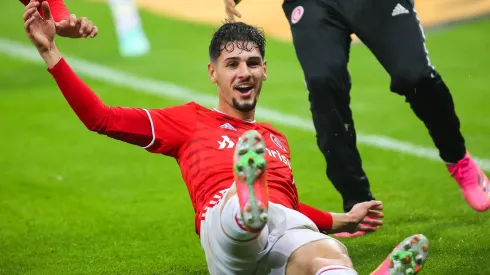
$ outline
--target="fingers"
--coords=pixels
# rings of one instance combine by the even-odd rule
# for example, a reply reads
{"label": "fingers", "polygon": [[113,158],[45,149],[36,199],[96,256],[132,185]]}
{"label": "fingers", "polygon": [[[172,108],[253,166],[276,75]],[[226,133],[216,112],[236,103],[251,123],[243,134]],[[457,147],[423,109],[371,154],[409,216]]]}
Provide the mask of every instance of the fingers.
{"label": "fingers", "polygon": [[85,17],[82,17],[78,19],[78,23],[80,24],[80,28],[79,31],[83,38],[84,33],[85,33],[87,28],[89,24],[89,20]]}
{"label": "fingers", "polygon": [[80,38],[95,37],[98,33],[98,28],[94,25],[92,21],[85,17],[77,18],[76,14],[70,14],[70,16],[63,20],[59,22],[55,22],[57,34],[64,37],[76,38]]}
{"label": "fingers", "polygon": [[375,226],[368,225],[364,224],[360,224],[358,230],[358,231],[369,232],[375,232],[378,228]]}
{"label": "fingers", "polygon": [[80,17],[78,21],[80,25],[80,29],[79,32],[82,37],[85,38],[90,35],[91,35],[94,30],[94,26],[92,21],[88,20],[88,18],[84,17],[81,18]]}
{"label": "fingers", "polygon": [[236,21],[233,15],[227,12],[227,21],[231,23],[235,23]]}
{"label": "fingers", "polygon": [[88,24],[84,32],[83,37],[88,37],[92,32],[94,28],[93,22],[89,20],[88,23]]}
{"label": "fingers", "polygon": [[77,18],[75,14],[70,14],[69,19],[68,17],[69,23],[69,24],[72,28],[73,27],[77,24]]}
{"label": "fingers", "polygon": [[369,216],[373,218],[384,218],[384,213],[380,211],[376,210],[375,210],[369,209],[371,210],[368,210],[367,216]]}
{"label": "fingers", "polygon": [[371,226],[380,226],[384,224],[384,222],[382,220],[374,218],[368,217],[367,217],[362,220],[361,224]]}
{"label": "fingers", "polygon": [[228,19],[230,22],[234,22],[236,21],[234,17],[236,16],[240,18],[241,18],[241,14],[235,9],[236,5],[234,0],[225,0],[225,10],[228,17]]}
{"label": "fingers", "polygon": [[23,17],[23,21],[25,22],[29,19],[33,17],[33,15],[37,12],[37,8],[35,7],[31,7],[30,9],[26,9],[26,10]]}
{"label": "fingers", "polygon": [[39,7],[40,3],[39,4],[38,0],[31,0],[25,7],[25,11],[26,11],[31,8],[35,7],[37,9]]}
{"label": "fingers", "polygon": [[33,16],[30,16],[27,20],[23,20],[25,21],[24,23],[24,27],[27,32],[29,31],[30,26],[34,20],[37,18]]}
{"label": "fingers", "polygon": [[375,208],[378,209],[376,208],[382,207],[382,202],[380,201],[373,200],[366,202],[366,203],[369,209]]}
{"label": "fingers", "polygon": [[39,3],[33,0],[28,4],[37,3],[37,5],[31,5],[31,7],[27,9],[26,10],[23,17],[25,31],[28,32],[29,32],[31,24],[35,21],[35,20],[40,18],[40,15],[37,9],[37,6],[39,6]]}
{"label": "fingers", "polygon": [[231,14],[240,18],[241,18],[241,14],[237,11],[235,7],[231,6],[227,6],[227,13]]}
{"label": "fingers", "polygon": [[93,38],[98,34],[98,27],[96,26],[94,26],[92,32],[90,33],[90,37]]}
{"label": "fingers", "polygon": [[47,1],[43,1],[41,7],[42,5],[42,8],[44,15],[45,20],[52,20],[52,17],[49,5]]}

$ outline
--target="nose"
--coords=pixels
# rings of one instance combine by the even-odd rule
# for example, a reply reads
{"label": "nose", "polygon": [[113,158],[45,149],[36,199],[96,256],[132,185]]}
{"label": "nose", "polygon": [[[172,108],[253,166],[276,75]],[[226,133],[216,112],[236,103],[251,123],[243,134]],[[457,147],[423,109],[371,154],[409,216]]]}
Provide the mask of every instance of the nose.
{"label": "nose", "polygon": [[241,79],[245,79],[250,78],[252,74],[251,73],[250,69],[246,63],[245,62],[241,62],[238,69],[238,77]]}

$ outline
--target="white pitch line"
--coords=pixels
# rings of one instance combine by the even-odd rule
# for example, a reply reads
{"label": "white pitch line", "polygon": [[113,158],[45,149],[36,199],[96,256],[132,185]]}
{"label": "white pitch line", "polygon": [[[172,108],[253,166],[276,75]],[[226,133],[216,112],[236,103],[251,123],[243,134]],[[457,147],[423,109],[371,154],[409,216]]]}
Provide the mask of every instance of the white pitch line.
{"label": "white pitch line", "polygon": [[[137,92],[142,92],[146,93],[184,101],[194,101],[200,104],[210,106],[214,106],[217,101],[216,97],[196,92],[178,85],[167,82],[144,78],[117,70],[82,59],[64,55],[72,68],[78,73],[85,76],[114,85],[132,89]],[[358,133],[358,143],[367,145],[378,148],[436,161],[441,161],[438,155],[438,151],[434,148],[423,147],[406,141],[397,140],[386,136]],[[303,130],[314,132],[314,128],[311,120],[302,118],[298,116],[284,113],[279,111],[267,108],[259,107],[257,110],[257,116],[267,121],[276,123]],[[10,57],[16,58],[35,63],[44,64],[43,60],[39,56],[33,46],[2,38],[0,38],[0,52]],[[476,158],[475,159],[485,171],[490,171],[490,159]]]}

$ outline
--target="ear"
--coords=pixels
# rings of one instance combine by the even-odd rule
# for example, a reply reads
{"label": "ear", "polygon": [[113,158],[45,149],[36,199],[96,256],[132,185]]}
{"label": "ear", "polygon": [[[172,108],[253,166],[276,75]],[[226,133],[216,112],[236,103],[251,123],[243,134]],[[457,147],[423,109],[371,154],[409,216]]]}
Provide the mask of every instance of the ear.
{"label": "ear", "polygon": [[217,77],[216,73],[217,74],[215,66],[215,64],[211,63],[209,63],[208,66],[208,72],[211,82],[216,84],[217,82]]}
{"label": "ear", "polygon": [[263,65],[264,74],[263,75],[263,81],[266,81],[267,79],[267,62],[268,61],[264,60]]}

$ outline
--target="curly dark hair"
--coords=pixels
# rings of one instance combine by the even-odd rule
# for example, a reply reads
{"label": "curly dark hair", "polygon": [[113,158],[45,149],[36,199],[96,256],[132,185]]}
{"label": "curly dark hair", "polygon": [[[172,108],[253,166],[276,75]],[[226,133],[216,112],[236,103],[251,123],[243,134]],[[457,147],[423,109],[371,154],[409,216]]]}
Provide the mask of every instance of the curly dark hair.
{"label": "curly dark hair", "polygon": [[254,47],[258,48],[262,58],[265,58],[265,50],[266,40],[265,35],[262,29],[240,22],[225,22],[213,35],[209,48],[209,56],[211,63],[217,60],[223,50],[230,52],[234,50],[235,46],[242,50],[248,51],[252,51]]}

